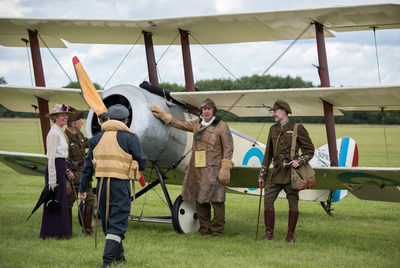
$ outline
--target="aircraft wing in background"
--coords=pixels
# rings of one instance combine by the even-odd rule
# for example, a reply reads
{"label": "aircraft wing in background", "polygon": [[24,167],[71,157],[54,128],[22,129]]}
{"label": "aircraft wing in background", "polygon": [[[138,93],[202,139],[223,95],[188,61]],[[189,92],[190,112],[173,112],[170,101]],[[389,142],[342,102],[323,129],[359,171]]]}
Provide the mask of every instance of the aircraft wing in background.
{"label": "aircraft wing in background", "polygon": [[268,112],[267,108],[272,106],[277,99],[283,99],[290,104],[293,116],[323,116],[322,101],[323,100],[333,105],[335,115],[343,115],[339,110],[348,111],[366,111],[381,110],[381,106],[386,110],[400,110],[400,86],[379,86],[375,87],[357,87],[301,88],[279,89],[244,90],[222,91],[179,92],[171,92],[171,96],[178,101],[198,107],[205,98],[211,98],[217,103],[219,108],[223,110],[229,111],[241,117],[258,117],[273,116]]}
{"label": "aircraft wing in background", "polygon": [[[23,87],[4,85],[0,85],[0,94],[1,96],[0,103],[8,109],[13,111],[24,112],[34,112],[34,107],[38,105],[37,97],[41,98],[45,100],[49,101],[49,107],[53,107],[59,103],[67,103],[71,106],[78,110],[88,110],[89,108],[82,96],[80,89],[68,88],[60,88],[38,87]],[[100,95],[103,91],[98,91]]]}

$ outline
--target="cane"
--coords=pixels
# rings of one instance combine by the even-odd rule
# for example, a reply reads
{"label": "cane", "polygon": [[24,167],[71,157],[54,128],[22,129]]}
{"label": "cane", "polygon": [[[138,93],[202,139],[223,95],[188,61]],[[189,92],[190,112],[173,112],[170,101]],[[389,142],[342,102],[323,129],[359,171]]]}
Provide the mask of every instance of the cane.
{"label": "cane", "polygon": [[79,207],[78,199],[77,195],[73,181],[71,181],[71,184],[75,195],[78,211],[78,213],[80,217],[83,228],[83,232],[85,237],[86,237],[86,232],[83,219],[82,213]]}
{"label": "cane", "polygon": [[259,200],[258,213],[257,226],[256,230],[256,234],[255,241],[257,241],[258,235],[259,224],[260,214],[261,204],[262,196],[262,192],[263,188],[261,186],[260,189],[260,196]]}

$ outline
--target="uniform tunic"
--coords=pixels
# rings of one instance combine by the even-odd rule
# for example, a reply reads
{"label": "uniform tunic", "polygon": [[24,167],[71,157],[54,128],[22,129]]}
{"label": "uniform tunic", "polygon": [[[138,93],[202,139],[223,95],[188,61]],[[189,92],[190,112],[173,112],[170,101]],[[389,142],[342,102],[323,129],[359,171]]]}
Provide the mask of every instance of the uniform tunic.
{"label": "uniform tunic", "polygon": [[[72,182],[68,180],[66,186],[73,187],[69,184],[73,183],[74,185],[75,191],[78,191],[80,183],[80,175],[84,165],[85,148],[89,148],[89,144],[90,140],[84,136],[81,131],[77,131],[76,133],[72,133],[67,127],[64,132],[68,145],[68,157],[67,174],[70,172],[73,172],[75,178]],[[87,184],[90,188],[87,193],[86,204],[88,206],[93,206],[94,202],[94,196],[93,192],[91,188],[91,183]],[[71,209],[76,199],[75,193],[71,192],[68,196],[68,205]]]}
{"label": "uniform tunic", "polygon": [[[294,127],[296,122],[290,120],[282,126],[278,123],[271,126],[268,137],[262,165],[259,178],[265,180],[268,176],[268,169],[272,161],[273,166],[272,173],[268,182],[265,186],[265,191],[264,208],[268,210],[274,210],[274,203],[280,191],[283,189],[286,193],[289,204],[289,209],[293,211],[298,211],[298,203],[299,199],[298,190],[292,189],[290,185],[291,167],[284,166],[291,161],[290,152]],[[298,133],[295,150],[295,154],[293,159],[298,161],[300,167],[305,164],[314,156],[314,146],[307,131],[302,124],[298,124]],[[302,154],[298,154],[300,149]]]}

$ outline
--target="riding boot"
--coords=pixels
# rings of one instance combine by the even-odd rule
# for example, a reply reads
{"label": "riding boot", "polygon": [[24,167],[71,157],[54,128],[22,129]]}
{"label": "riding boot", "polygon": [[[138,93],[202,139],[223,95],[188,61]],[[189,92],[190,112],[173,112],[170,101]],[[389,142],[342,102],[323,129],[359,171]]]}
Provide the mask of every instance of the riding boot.
{"label": "riding boot", "polygon": [[264,219],[266,230],[266,235],[261,239],[264,240],[273,240],[274,231],[275,215],[275,214],[274,210],[264,210]]}
{"label": "riding boot", "polygon": [[68,208],[69,218],[69,223],[71,227],[71,231],[72,229],[72,208]]}
{"label": "riding boot", "polygon": [[93,235],[92,226],[93,206],[84,206],[83,215],[83,229],[85,229],[81,231],[87,233],[85,234],[91,236]]}
{"label": "riding boot", "polygon": [[290,243],[290,242],[294,242],[294,234],[298,218],[299,212],[300,211],[295,211],[289,210],[288,230],[288,232],[286,237],[286,241]]}
{"label": "riding boot", "polygon": [[119,249],[120,243],[115,240],[111,239],[106,239],[103,256],[103,268],[108,267],[112,267],[110,266],[116,262],[116,260],[117,256],[119,252]]}
{"label": "riding boot", "polygon": [[124,249],[123,244],[121,239],[121,242],[120,242],[117,256],[116,261],[119,264],[124,263],[126,260],[124,254]]}

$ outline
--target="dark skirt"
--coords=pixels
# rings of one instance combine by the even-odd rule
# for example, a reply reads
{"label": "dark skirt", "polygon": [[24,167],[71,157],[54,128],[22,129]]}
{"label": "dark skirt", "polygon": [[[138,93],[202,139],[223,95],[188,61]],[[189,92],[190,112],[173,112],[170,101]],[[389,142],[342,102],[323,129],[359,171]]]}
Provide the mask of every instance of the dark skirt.
{"label": "dark skirt", "polygon": [[[41,224],[40,238],[55,238],[62,239],[68,238],[72,236],[72,229],[70,225],[70,221],[69,217],[66,190],[66,162],[65,158],[56,158],[55,161],[56,172],[57,182],[58,186],[55,193],[55,197],[59,202],[61,207],[60,211],[52,211],[43,207],[42,226]],[[45,173],[45,185],[48,186],[48,166],[46,166]]]}

